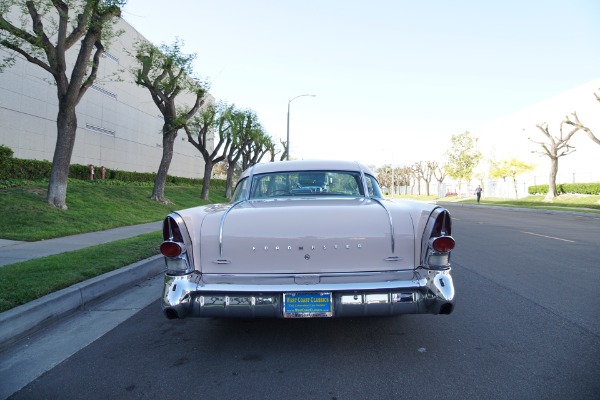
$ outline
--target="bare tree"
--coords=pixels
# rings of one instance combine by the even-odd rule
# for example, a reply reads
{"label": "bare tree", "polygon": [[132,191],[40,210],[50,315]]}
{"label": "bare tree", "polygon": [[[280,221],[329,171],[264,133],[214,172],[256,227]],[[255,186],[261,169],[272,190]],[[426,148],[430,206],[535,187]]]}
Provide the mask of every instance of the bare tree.
{"label": "bare tree", "polygon": [[556,179],[558,171],[558,164],[559,158],[568,155],[575,151],[575,148],[570,145],[569,141],[579,128],[575,126],[569,133],[565,134],[563,130],[564,126],[567,122],[563,120],[560,124],[560,136],[557,137],[550,134],[547,123],[537,124],[536,126],[548,140],[548,142],[541,142],[528,138],[528,139],[542,148],[542,151],[532,151],[550,158],[551,166],[549,176],[549,189],[545,200],[551,200],[558,196],[556,188]]}
{"label": "bare tree", "polygon": [[[9,50],[9,56],[4,59],[0,65],[0,71],[13,65],[17,54],[22,56],[29,62],[40,67],[51,75],[56,85],[58,100],[57,129],[57,137],[46,201],[57,208],[66,209],[66,198],[69,168],[76,137],[77,123],[76,107],[86,92],[96,79],[101,56],[105,50],[106,41],[114,35],[112,27],[120,16],[125,0],[85,0],[74,2],[57,0],[21,1],[2,1],[0,9],[0,46]],[[72,66],[67,64],[67,52],[73,48],[78,50],[76,61]],[[21,22],[20,27],[5,18],[9,15],[17,15],[15,19]]]}
{"label": "bare tree", "polygon": [[202,155],[204,162],[204,171],[201,195],[201,199],[208,200],[210,184],[214,165],[224,160],[228,153],[233,140],[231,129],[232,124],[231,119],[234,108],[226,103],[219,103],[215,105],[211,104],[203,111],[199,117],[192,118],[184,127],[188,140]]}
{"label": "bare tree", "polygon": [[436,162],[435,161],[435,165],[433,168],[433,174],[435,178],[438,182],[440,185],[445,179],[447,174],[446,167],[445,165],[440,165]]}
{"label": "bare tree", "polygon": [[393,172],[391,164],[386,164],[376,169],[378,183],[379,182],[383,187],[391,189],[389,191],[390,195],[394,193],[393,187],[392,172]]}
{"label": "bare tree", "polygon": [[[279,161],[283,161],[287,159],[288,150],[287,145],[287,141],[281,140],[280,138],[280,143],[282,146],[283,150],[279,159]],[[275,161],[275,157],[277,153],[274,151],[271,155],[271,161],[273,162]]]}
{"label": "bare tree", "polygon": [[433,174],[438,165],[437,161],[425,161],[424,171],[422,179],[425,181],[426,185],[426,193],[429,197],[430,193],[430,185],[433,178]]}
{"label": "bare tree", "polygon": [[[417,178],[417,179],[421,180],[425,182],[426,194],[428,197],[430,194],[430,185],[433,178],[434,171],[437,167],[438,163],[435,161],[420,161],[413,164],[413,169]],[[420,195],[420,184],[419,182],[418,191]]]}
{"label": "bare tree", "polygon": [[[403,167],[399,168],[396,168],[396,177],[397,177],[396,181],[399,186],[404,186],[408,188],[412,184],[414,175],[414,172],[411,167]],[[412,195],[412,189],[411,191],[410,195],[411,193]],[[408,194],[408,190],[407,193],[405,194]]]}
{"label": "bare tree", "polygon": [[424,173],[424,166],[422,161],[418,161],[420,162],[416,162],[411,166],[417,185],[418,196],[419,195],[421,195],[421,180],[423,179]]}
{"label": "bare tree", "polygon": [[[154,102],[160,111],[164,119],[162,131],[163,138],[162,143],[163,153],[155,181],[151,199],[168,204],[168,200],[164,196],[164,189],[168,172],[173,155],[174,143],[178,133],[196,113],[204,103],[207,92],[207,85],[193,76],[193,68],[192,64],[196,54],[186,55],[181,50],[182,42],[176,39],[172,45],[161,44],[158,48],[147,42],[141,42],[136,45],[136,55],[139,65],[133,71],[137,84],[148,89]],[[177,107],[177,98],[184,93],[192,94],[195,98],[193,105],[187,108]]]}
{"label": "bare tree", "polygon": [[262,126],[257,122],[255,123],[250,131],[250,137],[251,139],[243,149],[241,158],[242,160],[242,169],[244,170],[255,164],[259,163],[266,154],[269,153],[273,145],[271,137],[266,134]]}
{"label": "bare tree", "polygon": [[[574,126],[574,127],[583,131],[587,134],[589,138],[597,144],[600,145],[600,139],[596,137],[590,129],[586,126],[581,123],[575,111],[569,117],[569,115],[565,117],[565,123]],[[596,95],[596,98],[598,98],[598,95]]]}
{"label": "bare tree", "polygon": [[[585,132],[589,138],[597,144],[600,145],[600,139],[594,135],[592,131],[586,126],[581,123],[575,111],[572,114],[565,117],[565,123],[575,127]],[[594,93],[595,99],[600,103],[600,96],[596,93]]]}

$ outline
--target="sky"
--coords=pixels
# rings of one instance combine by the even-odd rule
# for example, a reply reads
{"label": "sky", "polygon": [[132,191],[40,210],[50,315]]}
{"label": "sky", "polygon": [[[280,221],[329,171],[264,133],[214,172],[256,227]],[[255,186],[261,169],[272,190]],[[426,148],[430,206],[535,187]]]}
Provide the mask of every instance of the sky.
{"label": "sky", "polygon": [[177,37],[184,41],[184,53],[196,53],[195,73],[211,82],[210,92],[216,99],[254,110],[267,133],[278,143],[287,138],[287,117],[289,104],[291,157],[299,159],[329,158],[355,160],[377,166],[385,164],[408,165],[416,161],[439,158],[450,145],[452,135],[477,131],[478,127],[600,77],[600,0],[507,0],[503,1],[455,0],[386,0],[357,1],[310,0],[296,1],[274,0],[129,0],[121,16],[154,44],[171,44]]}

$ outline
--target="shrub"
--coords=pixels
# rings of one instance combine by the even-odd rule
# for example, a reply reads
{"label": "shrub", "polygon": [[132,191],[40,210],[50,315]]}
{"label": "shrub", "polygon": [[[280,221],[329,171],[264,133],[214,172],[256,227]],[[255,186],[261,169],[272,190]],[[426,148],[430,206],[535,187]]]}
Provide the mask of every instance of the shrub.
{"label": "shrub", "polygon": [[549,186],[547,185],[532,185],[534,186],[529,186],[528,191],[529,194],[534,195],[538,195],[542,194],[544,195],[548,193]]}
{"label": "shrub", "polygon": [[[37,181],[49,179],[52,165],[51,161],[32,160],[13,158],[13,150],[6,146],[0,144],[0,187],[15,186],[15,182],[24,181]],[[156,173],[146,173],[126,171],[105,168],[105,176],[104,183],[119,184],[125,183],[152,186],[156,178]],[[89,181],[89,165],[71,164],[69,168],[69,179],[85,181]],[[167,176],[166,185],[179,185],[202,186],[202,179],[186,178],[181,177]],[[219,189],[224,190],[226,185],[226,181],[222,179],[211,179],[211,189]],[[101,176],[101,170],[102,166],[94,166],[94,182],[102,181]]]}
{"label": "shrub", "polygon": [[13,158],[9,158],[0,162],[1,166],[0,171],[0,179],[4,180],[13,179],[33,180],[48,179],[50,175],[51,165],[50,161],[30,160],[26,160]]}
{"label": "shrub", "polygon": [[12,158],[14,153],[13,150],[8,147],[4,145],[0,145],[0,160],[4,159],[8,159]]}
{"label": "shrub", "polygon": [[[575,183],[571,184],[557,184],[557,192],[560,194],[586,194],[593,195],[600,194],[600,183]],[[532,195],[539,194],[547,194],[549,189],[549,185],[536,185],[528,187],[528,193]]]}

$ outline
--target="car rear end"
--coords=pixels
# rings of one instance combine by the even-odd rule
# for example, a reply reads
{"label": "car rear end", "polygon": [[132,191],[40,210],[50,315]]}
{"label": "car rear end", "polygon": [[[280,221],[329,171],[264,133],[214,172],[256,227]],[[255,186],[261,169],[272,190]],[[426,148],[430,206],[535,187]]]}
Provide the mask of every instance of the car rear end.
{"label": "car rear end", "polygon": [[349,199],[268,200],[185,210],[170,215],[164,220],[162,252],[167,266],[162,302],[164,313],[168,318],[201,317],[260,317],[283,318],[383,316],[403,314],[450,314],[454,306],[454,287],[451,275],[450,255],[455,243],[451,233],[451,217],[447,210],[433,205],[399,204],[379,199],[355,198]]}

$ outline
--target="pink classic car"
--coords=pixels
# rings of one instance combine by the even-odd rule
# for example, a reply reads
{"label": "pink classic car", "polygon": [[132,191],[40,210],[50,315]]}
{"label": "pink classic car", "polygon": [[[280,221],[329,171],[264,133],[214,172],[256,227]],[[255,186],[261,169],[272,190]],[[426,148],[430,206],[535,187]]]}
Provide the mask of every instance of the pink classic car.
{"label": "pink classic car", "polygon": [[374,174],[368,167],[355,162],[331,161],[289,161],[254,165],[240,176],[231,203],[196,207],[172,213],[164,219],[161,250],[167,264],[161,307],[167,318],[202,317],[280,317],[287,318],[385,316],[410,313],[425,314],[451,314],[454,306],[454,288],[449,260],[455,242],[451,235],[451,217],[447,210],[436,205],[407,201],[390,201],[383,197]]}

